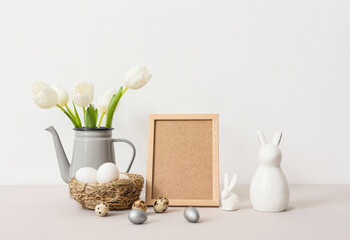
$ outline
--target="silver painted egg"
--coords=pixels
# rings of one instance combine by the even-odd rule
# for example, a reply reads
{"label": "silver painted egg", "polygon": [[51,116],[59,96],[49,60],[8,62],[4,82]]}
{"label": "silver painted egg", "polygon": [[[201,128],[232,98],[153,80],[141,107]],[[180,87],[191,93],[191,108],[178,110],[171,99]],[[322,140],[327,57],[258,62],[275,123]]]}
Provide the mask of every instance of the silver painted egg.
{"label": "silver painted egg", "polygon": [[192,223],[196,223],[200,219],[200,215],[198,210],[194,207],[187,207],[184,211],[184,216],[186,220]]}
{"label": "silver painted egg", "polygon": [[147,219],[147,214],[143,211],[139,209],[132,209],[129,213],[128,217],[130,222],[134,223],[135,224],[140,224],[144,223]]}

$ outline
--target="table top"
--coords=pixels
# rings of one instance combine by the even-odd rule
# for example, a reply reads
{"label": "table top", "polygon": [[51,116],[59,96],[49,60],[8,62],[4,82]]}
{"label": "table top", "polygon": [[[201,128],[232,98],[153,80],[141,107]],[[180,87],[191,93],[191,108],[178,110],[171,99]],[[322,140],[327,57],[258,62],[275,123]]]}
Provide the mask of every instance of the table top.
{"label": "table top", "polygon": [[291,202],[287,211],[278,213],[264,213],[253,210],[250,204],[248,186],[238,186],[236,192],[240,199],[240,209],[232,212],[223,211],[219,208],[198,208],[202,219],[197,223],[188,223],[183,216],[184,207],[171,207],[164,213],[154,213],[152,207],[147,210],[148,219],[144,225],[134,225],[128,221],[128,214],[129,210],[115,211],[110,212],[106,217],[99,217],[91,210],[82,209],[74,200],[69,197],[68,186],[0,186],[0,239],[8,240],[15,239],[57,239],[61,240],[68,239],[101,239],[105,240],[112,239],[127,239],[131,240],[142,239],[224,239],[270,239],[315,239],[319,240],[326,239],[350,239],[350,185],[298,186],[291,186]]}

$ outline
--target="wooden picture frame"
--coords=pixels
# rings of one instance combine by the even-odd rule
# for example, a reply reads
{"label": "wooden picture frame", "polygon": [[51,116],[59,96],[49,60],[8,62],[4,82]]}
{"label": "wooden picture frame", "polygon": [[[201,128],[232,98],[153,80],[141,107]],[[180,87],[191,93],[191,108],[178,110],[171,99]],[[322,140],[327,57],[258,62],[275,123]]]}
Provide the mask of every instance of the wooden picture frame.
{"label": "wooden picture frame", "polygon": [[218,132],[218,114],[149,114],[148,148],[147,172],[146,187],[146,202],[148,206],[153,205],[154,201],[159,197],[167,197],[171,206],[219,206],[219,155]]}

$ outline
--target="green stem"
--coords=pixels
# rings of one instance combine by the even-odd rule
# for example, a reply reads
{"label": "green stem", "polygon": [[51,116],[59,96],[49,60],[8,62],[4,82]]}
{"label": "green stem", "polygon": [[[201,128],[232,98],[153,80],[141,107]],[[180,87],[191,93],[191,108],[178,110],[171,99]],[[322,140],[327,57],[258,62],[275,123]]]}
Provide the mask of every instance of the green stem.
{"label": "green stem", "polygon": [[74,118],[62,107],[58,104],[55,105],[60,108],[67,116],[71,121],[75,127],[75,128],[79,128],[78,124],[76,122],[75,118]]}
{"label": "green stem", "polygon": [[86,111],[84,106],[83,108],[83,112],[85,116],[85,111]]}
{"label": "green stem", "polygon": [[123,91],[121,96],[123,96],[126,91],[128,88],[126,86],[125,89]]}
{"label": "green stem", "polygon": [[81,127],[82,129],[82,126],[80,118],[78,113],[76,109],[76,107],[73,101],[72,101],[74,109],[75,114],[75,118],[80,129]]}
{"label": "green stem", "polygon": [[65,105],[66,108],[68,112],[71,116],[75,118],[75,114],[73,112],[68,106],[69,105]]}
{"label": "green stem", "polygon": [[68,114],[68,112],[58,104],[55,105],[60,108],[65,114]]}
{"label": "green stem", "polygon": [[100,128],[101,123],[103,118],[105,114],[105,112],[103,112],[100,118],[97,128]]}

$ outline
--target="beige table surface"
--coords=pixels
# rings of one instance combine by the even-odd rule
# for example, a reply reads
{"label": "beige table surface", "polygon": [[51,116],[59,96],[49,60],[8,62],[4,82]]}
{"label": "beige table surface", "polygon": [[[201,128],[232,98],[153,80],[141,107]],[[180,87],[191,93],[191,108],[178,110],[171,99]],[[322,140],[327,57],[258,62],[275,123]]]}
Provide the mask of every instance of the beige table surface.
{"label": "beige table surface", "polygon": [[248,191],[248,186],[238,186],[236,191],[241,199],[240,210],[233,212],[226,212],[218,208],[198,208],[202,217],[198,224],[191,224],[183,218],[183,208],[169,208],[167,212],[162,214],[155,214],[151,208],[148,209],[148,221],[142,225],[134,225],[128,221],[128,211],[113,211],[106,217],[97,217],[93,211],[81,209],[69,196],[67,186],[0,186],[0,240],[17,239],[45,239],[49,240],[58,239],[62,240],[75,239],[96,239],[103,240],[112,239],[116,240],[125,239],[213,239],[284,239],[307,239],[326,240],[350,239],[350,185],[336,185],[334,186],[291,186],[291,202],[288,211],[280,213],[264,213],[253,210],[250,205]]}

